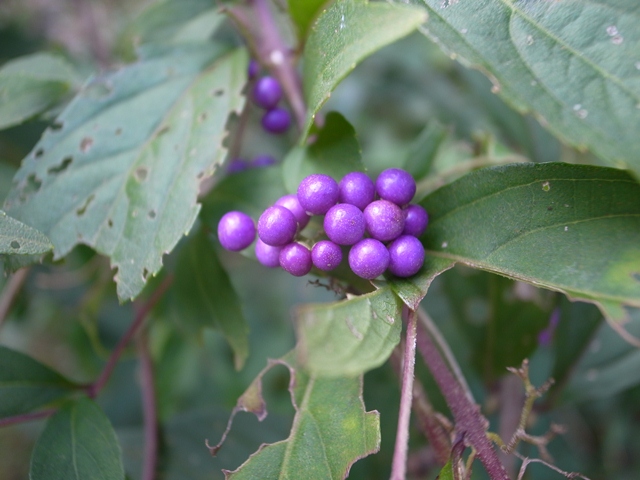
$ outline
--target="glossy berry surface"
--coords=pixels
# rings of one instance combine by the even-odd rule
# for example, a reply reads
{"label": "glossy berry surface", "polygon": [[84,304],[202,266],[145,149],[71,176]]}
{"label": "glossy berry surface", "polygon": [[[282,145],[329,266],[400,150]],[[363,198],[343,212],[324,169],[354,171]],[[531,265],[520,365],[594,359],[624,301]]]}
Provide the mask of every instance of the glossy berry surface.
{"label": "glossy berry surface", "polygon": [[255,103],[262,108],[269,110],[274,108],[281,99],[283,94],[282,89],[279,83],[275,78],[269,76],[265,76],[257,80],[253,88],[252,97]]}
{"label": "glossy berry surface", "polygon": [[364,215],[360,209],[354,205],[344,203],[340,203],[335,205],[328,210],[324,219],[324,230],[330,240],[339,245],[353,245],[362,239],[365,231],[365,222]]}
{"label": "glossy berry surface", "polygon": [[313,265],[319,269],[325,271],[330,271],[336,268],[342,262],[342,250],[338,245],[328,240],[323,240],[316,243],[313,247],[311,252]]}
{"label": "glossy berry surface", "polygon": [[351,248],[348,258],[349,265],[352,271],[361,278],[370,279],[375,279],[385,271],[389,264],[389,252],[386,246],[379,241],[371,238],[366,238],[357,243]]}
{"label": "glossy berry surface", "polygon": [[303,179],[298,188],[297,193],[298,200],[306,212],[313,215],[324,215],[331,207],[337,203],[339,195],[339,187],[336,181],[327,175],[321,174],[314,174]]}
{"label": "glossy berry surface", "polygon": [[359,172],[351,172],[343,177],[339,184],[340,193],[339,198],[340,202],[354,205],[361,210],[365,209],[367,205],[375,200],[375,186],[373,182],[365,173]]}
{"label": "glossy berry surface", "polygon": [[232,211],[225,214],[219,221],[217,231],[219,240],[223,248],[232,251],[240,251],[247,247],[255,240],[256,230],[253,220],[245,213],[237,211]]}
{"label": "glossy berry surface", "polygon": [[388,245],[389,257],[389,271],[399,277],[408,277],[413,275],[418,272],[424,263],[425,253],[423,245],[415,236],[409,235],[402,235]]}
{"label": "glossy berry surface", "polygon": [[291,118],[289,113],[287,110],[280,108],[274,108],[274,109],[267,111],[262,118],[261,122],[264,129],[268,132],[278,134],[286,132],[291,124]]}
{"label": "glossy berry surface", "polygon": [[307,225],[310,219],[310,216],[306,214],[305,209],[301,205],[296,194],[290,194],[282,197],[278,199],[275,203],[275,205],[283,206],[292,212],[295,216],[301,230]]}
{"label": "glossy berry surface", "polygon": [[259,64],[256,60],[252,59],[249,63],[248,68],[248,76],[251,80],[257,77],[259,73],[260,69],[260,65]]}
{"label": "glossy berry surface", "polygon": [[405,213],[397,204],[384,200],[378,200],[369,204],[364,210],[364,214],[366,229],[373,238],[383,242],[388,242],[400,236],[404,228],[405,220]]}
{"label": "glossy berry surface", "polygon": [[405,210],[405,224],[403,232],[403,235],[411,235],[417,237],[421,236],[426,229],[428,222],[428,215],[425,209],[419,205],[411,204]]}
{"label": "glossy berry surface", "polygon": [[404,170],[395,168],[391,168],[381,172],[377,179],[375,184],[377,192],[381,199],[387,200],[401,206],[408,204],[414,197],[416,190],[416,184],[411,174]]}
{"label": "glossy berry surface", "polygon": [[261,240],[268,245],[275,246],[284,246],[292,241],[297,231],[297,222],[293,213],[285,207],[279,206],[271,206],[266,209],[260,217],[258,223],[258,235]]}
{"label": "glossy berry surface", "polygon": [[298,277],[303,276],[309,273],[312,267],[312,258],[311,251],[305,246],[296,242],[288,244],[282,248],[279,257],[280,266],[286,271],[291,274]]}
{"label": "glossy berry surface", "polygon": [[263,265],[270,268],[274,268],[279,266],[279,254],[283,247],[277,247],[265,244],[263,241],[258,238],[256,242],[255,248],[255,252],[257,260]]}

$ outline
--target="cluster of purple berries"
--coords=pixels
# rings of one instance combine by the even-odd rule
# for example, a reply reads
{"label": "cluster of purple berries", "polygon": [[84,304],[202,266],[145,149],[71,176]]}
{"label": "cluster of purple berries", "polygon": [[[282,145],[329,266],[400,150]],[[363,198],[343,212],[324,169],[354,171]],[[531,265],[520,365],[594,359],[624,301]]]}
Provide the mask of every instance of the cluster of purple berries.
{"label": "cluster of purple berries", "polygon": [[[262,126],[267,132],[275,134],[281,134],[288,130],[291,123],[291,118],[289,113],[285,108],[277,107],[283,95],[282,89],[279,83],[274,77],[268,76],[264,76],[257,79],[253,85],[252,92],[252,98],[255,104],[265,110],[261,122]],[[257,77],[259,70],[258,62],[252,61],[249,66],[249,77],[253,78]]]}
{"label": "cluster of purple berries", "polygon": [[[267,267],[280,267],[295,276],[302,276],[310,272],[312,266],[324,271],[331,271],[341,263],[343,255],[341,246],[351,246],[348,255],[349,266],[356,275],[366,279],[375,279],[387,270],[399,277],[409,277],[418,272],[423,264],[425,251],[418,237],[425,231],[428,221],[428,214],[420,205],[410,204],[416,190],[415,181],[409,173],[400,169],[393,168],[382,171],[375,183],[363,172],[350,172],[338,183],[331,177],[321,174],[310,175],[301,182],[296,194],[286,195],[264,211],[260,217],[257,226],[258,239],[255,248],[256,258]],[[218,225],[218,237],[225,250],[240,251],[252,244],[256,236],[256,226],[250,216],[238,211],[232,211],[224,215]],[[316,242],[311,250],[302,243],[295,241],[296,234],[308,224],[311,215],[324,215],[324,230],[328,239]]]}

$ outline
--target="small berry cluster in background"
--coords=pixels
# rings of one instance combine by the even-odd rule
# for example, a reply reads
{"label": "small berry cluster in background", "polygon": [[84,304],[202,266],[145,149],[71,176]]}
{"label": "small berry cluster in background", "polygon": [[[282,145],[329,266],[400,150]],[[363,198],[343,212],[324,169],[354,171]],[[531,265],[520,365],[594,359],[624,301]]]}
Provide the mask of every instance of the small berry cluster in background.
{"label": "small berry cluster in background", "polygon": [[[264,76],[257,79],[253,85],[252,92],[252,98],[254,103],[265,111],[261,121],[263,129],[269,133],[278,134],[286,132],[291,124],[291,116],[287,110],[278,106],[283,94],[282,88],[279,83],[274,77],[268,76]],[[253,59],[249,66],[249,78],[253,79],[257,77],[259,72],[259,66]]]}
{"label": "small berry cluster in background", "polygon": [[[415,181],[409,173],[401,169],[391,168],[382,172],[374,183],[364,172],[350,172],[338,184],[332,177],[322,174],[314,174],[307,177],[300,183],[297,193],[283,196],[263,212],[256,225],[251,217],[239,211],[227,212],[218,223],[218,238],[224,248],[233,251],[240,251],[250,246],[258,236],[255,252],[258,261],[268,267],[280,267],[295,276],[302,276],[310,272],[313,266],[324,271],[334,270],[343,260],[342,246],[349,246],[348,265],[355,274],[366,279],[375,279],[387,270],[398,277],[410,277],[419,271],[424,261],[425,251],[418,237],[424,233],[428,222],[427,212],[420,205],[410,204],[416,190]],[[308,223],[312,215],[324,215],[323,226],[327,239],[316,242],[311,249],[296,238]]]}

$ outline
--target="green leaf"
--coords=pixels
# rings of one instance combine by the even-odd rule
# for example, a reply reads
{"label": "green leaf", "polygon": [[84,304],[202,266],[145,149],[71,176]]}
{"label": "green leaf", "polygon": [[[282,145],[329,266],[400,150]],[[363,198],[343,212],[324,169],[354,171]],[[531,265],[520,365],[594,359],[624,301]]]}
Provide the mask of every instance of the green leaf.
{"label": "green leaf", "polygon": [[77,82],[77,78],[70,64],[60,57],[45,53],[37,53],[7,62],[0,70],[0,129],[19,124],[52,107],[71,91]]}
{"label": "green leaf", "polygon": [[17,220],[7,215],[4,211],[0,210],[0,254],[19,255],[36,255],[43,254],[51,250],[53,246],[46,236],[40,232]]}
{"label": "green leaf", "polygon": [[335,303],[313,304],[302,305],[295,309],[294,314],[297,329],[299,362],[308,371],[320,376],[351,376],[360,374],[377,367],[384,363],[400,340],[402,304],[389,288],[382,288],[374,292]]}
{"label": "green leaf", "polygon": [[30,357],[24,354],[0,345],[0,399],[0,418],[23,414],[63,398],[75,391],[76,386],[60,374]]}
{"label": "green leaf", "polygon": [[317,133],[318,137],[312,145],[304,147],[294,147],[283,161],[282,171],[286,188],[290,193],[295,193],[300,183],[306,176],[317,173],[326,174],[338,181],[347,174],[354,171],[364,171],[364,166],[361,160],[361,152],[354,129],[348,121],[340,114],[336,112],[330,112],[326,118],[325,125]]}
{"label": "green leaf", "polygon": [[124,480],[125,476],[122,463],[120,447],[108,418],[94,402],[86,398],[82,398],[76,401],[68,403],[49,419],[45,428],[35,446],[31,461],[30,480]]}
{"label": "green leaf", "polygon": [[199,211],[197,196],[201,180],[210,175],[225,156],[226,150],[222,146],[228,115],[242,107],[245,98],[241,93],[246,75],[247,55],[244,49],[226,53],[212,45],[168,49],[164,55],[151,58],[90,82],[57,120],[57,129],[48,131],[23,163],[15,178],[16,186],[6,202],[8,212],[45,233],[54,245],[55,258],[63,258],[76,244],[83,243],[110,257],[112,266],[117,269],[118,297],[123,300],[135,297],[144,287],[147,276],[157,273],[162,265],[162,255],[171,251],[182,236],[189,231]]}
{"label": "green leaf", "polygon": [[447,463],[441,470],[436,478],[436,480],[454,480],[454,474],[452,464],[450,459]]}
{"label": "green leaf", "polygon": [[370,3],[364,0],[342,0],[334,3],[323,12],[312,26],[304,53],[303,76],[303,87],[308,106],[308,112],[304,132],[308,133],[316,115],[340,81],[354,69],[357,63],[381,48],[409,34],[427,19],[426,14],[415,7],[390,5],[386,3]]}
{"label": "green leaf", "polygon": [[[299,478],[302,471],[306,479],[345,479],[354,461],[378,451],[380,447],[379,413],[375,411],[365,412],[362,396],[362,376],[328,378],[308,375],[295,363],[295,354],[288,354],[282,359],[270,362],[239,400],[228,425],[237,411],[250,411],[260,419],[267,415],[261,392],[262,377],[273,365],[280,364],[288,368],[291,375],[289,389],[296,412],[289,437],[285,440],[271,444],[265,444],[234,472],[225,471],[225,478],[234,480],[251,479]],[[212,450],[217,451],[219,445]]]}
{"label": "green leaf", "polygon": [[229,279],[228,275],[220,263],[212,244],[204,232],[200,231],[192,237],[179,253],[174,281],[170,292],[171,298],[170,306],[173,316],[180,328],[185,330],[192,335],[199,335],[204,327],[215,328],[221,331],[234,351],[236,369],[241,369],[248,355],[248,327],[244,317],[239,299]]}
{"label": "green leaf", "polygon": [[532,164],[526,163],[483,169],[469,174],[429,195],[422,203],[430,215],[430,224],[423,238],[428,254],[453,260],[564,293],[573,298],[595,303],[603,310],[611,305],[640,305],[640,186],[627,172],[608,168],[563,164]]}
{"label": "green leaf", "polygon": [[296,26],[300,42],[303,43],[307,36],[310,27],[313,21],[318,15],[322,7],[330,1],[326,0],[288,0],[289,13]]}
{"label": "green leaf", "polygon": [[438,43],[443,49],[463,62],[486,73],[494,84],[494,90],[521,111],[534,111],[550,130],[572,145],[587,147],[613,165],[626,165],[640,175],[640,138],[637,134],[640,129],[640,86],[637,81],[639,62],[636,54],[640,49],[640,13],[634,0],[618,0],[614,5],[604,0],[585,2],[574,0],[560,2],[488,0],[465,2],[434,0],[412,0],[430,13],[430,21],[422,27],[423,33]]}

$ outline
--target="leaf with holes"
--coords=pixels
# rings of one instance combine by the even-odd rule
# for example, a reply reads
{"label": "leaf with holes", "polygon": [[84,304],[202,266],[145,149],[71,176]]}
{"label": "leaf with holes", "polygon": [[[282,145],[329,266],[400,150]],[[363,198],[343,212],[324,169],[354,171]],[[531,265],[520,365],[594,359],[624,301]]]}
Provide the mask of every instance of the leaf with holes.
{"label": "leaf with holes", "polygon": [[472,2],[460,2],[456,0],[412,0],[414,4],[421,5],[430,15],[429,22],[422,27],[423,33],[434,40],[445,50],[465,63],[486,72],[494,84],[494,90],[521,111],[533,111],[551,131],[571,144],[588,148],[613,165],[627,165],[640,178],[640,138],[637,134],[640,129],[640,58],[637,53],[640,49],[640,13],[637,0],[592,0],[588,2],[573,0],[559,2],[537,1],[480,0]]}
{"label": "leaf with holes", "polygon": [[248,59],[245,50],[229,52],[213,45],[195,45],[187,47],[167,49],[163,55],[150,58],[89,82],[38,143],[23,163],[15,178],[15,187],[6,201],[7,212],[44,232],[54,244],[54,258],[62,258],[77,244],[83,243],[110,257],[112,266],[118,270],[116,277],[119,299],[134,298],[143,289],[148,275],[157,273],[162,265],[162,255],[171,251],[182,236],[189,231],[200,209],[197,199],[200,181],[210,175],[225,156],[226,150],[222,147],[228,115],[241,109],[244,102],[242,92]]}
{"label": "leaf with holes", "polygon": [[303,305],[296,308],[294,312],[298,339],[298,360],[305,369],[317,375],[328,376],[351,376],[363,373],[379,366],[386,361],[399,341],[402,328],[402,305],[398,297],[386,286],[374,292],[338,302],[332,303]]}
{"label": "leaf with holes", "polygon": [[76,87],[78,79],[70,64],[60,57],[45,53],[38,53],[6,62],[0,70],[0,129],[19,124],[47,110],[60,101]]}
{"label": "leaf with holes", "polygon": [[125,480],[125,475],[122,460],[121,450],[114,431],[107,417],[94,402],[85,397],[68,403],[49,419],[34,448],[31,461],[30,480]]}
{"label": "leaf with holes", "polygon": [[[240,410],[253,412],[260,420],[267,415],[266,407],[262,394],[262,376],[275,365],[283,365],[289,369],[291,377],[289,389],[296,412],[289,437],[285,440],[271,444],[265,444],[234,472],[225,471],[225,478],[235,480],[263,478],[300,478],[301,472],[309,479],[346,479],[353,462],[378,451],[380,447],[380,432],[379,415],[377,411],[366,412],[362,396],[362,376],[328,378],[309,375],[302,370],[296,362],[294,353],[290,353],[281,359],[272,361],[260,374],[238,401],[227,428],[228,433],[234,415]],[[215,454],[222,446],[222,442],[210,450]]]}
{"label": "leaf with holes", "polygon": [[365,0],[345,0],[334,3],[323,12],[311,27],[304,53],[303,74],[303,86],[308,105],[308,112],[304,132],[308,132],[318,111],[327,100],[340,81],[354,69],[357,63],[381,48],[407,35],[417,28],[428,17],[416,7],[392,5],[380,2],[370,3]]}
{"label": "leaf with holes", "polygon": [[0,345],[0,398],[0,418],[23,414],[66,397],[73,393],[76,389],[76,385],[55,371],[30,357],[22,353]]}
{"label": "leaf with holes", "polygon": [[420,203],[430,214],[430,224],[423,238],[427,254],[456,261],[564,293],[573,298],[595,303],[607,314],[617,319],[623,316],[623,305],[640,306],[640,185],[625,171],[600,167],[554,163],[540,164],[525,163],[483,169],[472,173],[432,193]]}
{"label": "leaf with holes", "polygon": [[4,211],[0,210],[0,255],[6,254],[13,255],[41,255],[51,250],[53,246],[46,236],[42,233],[7,215]]}

